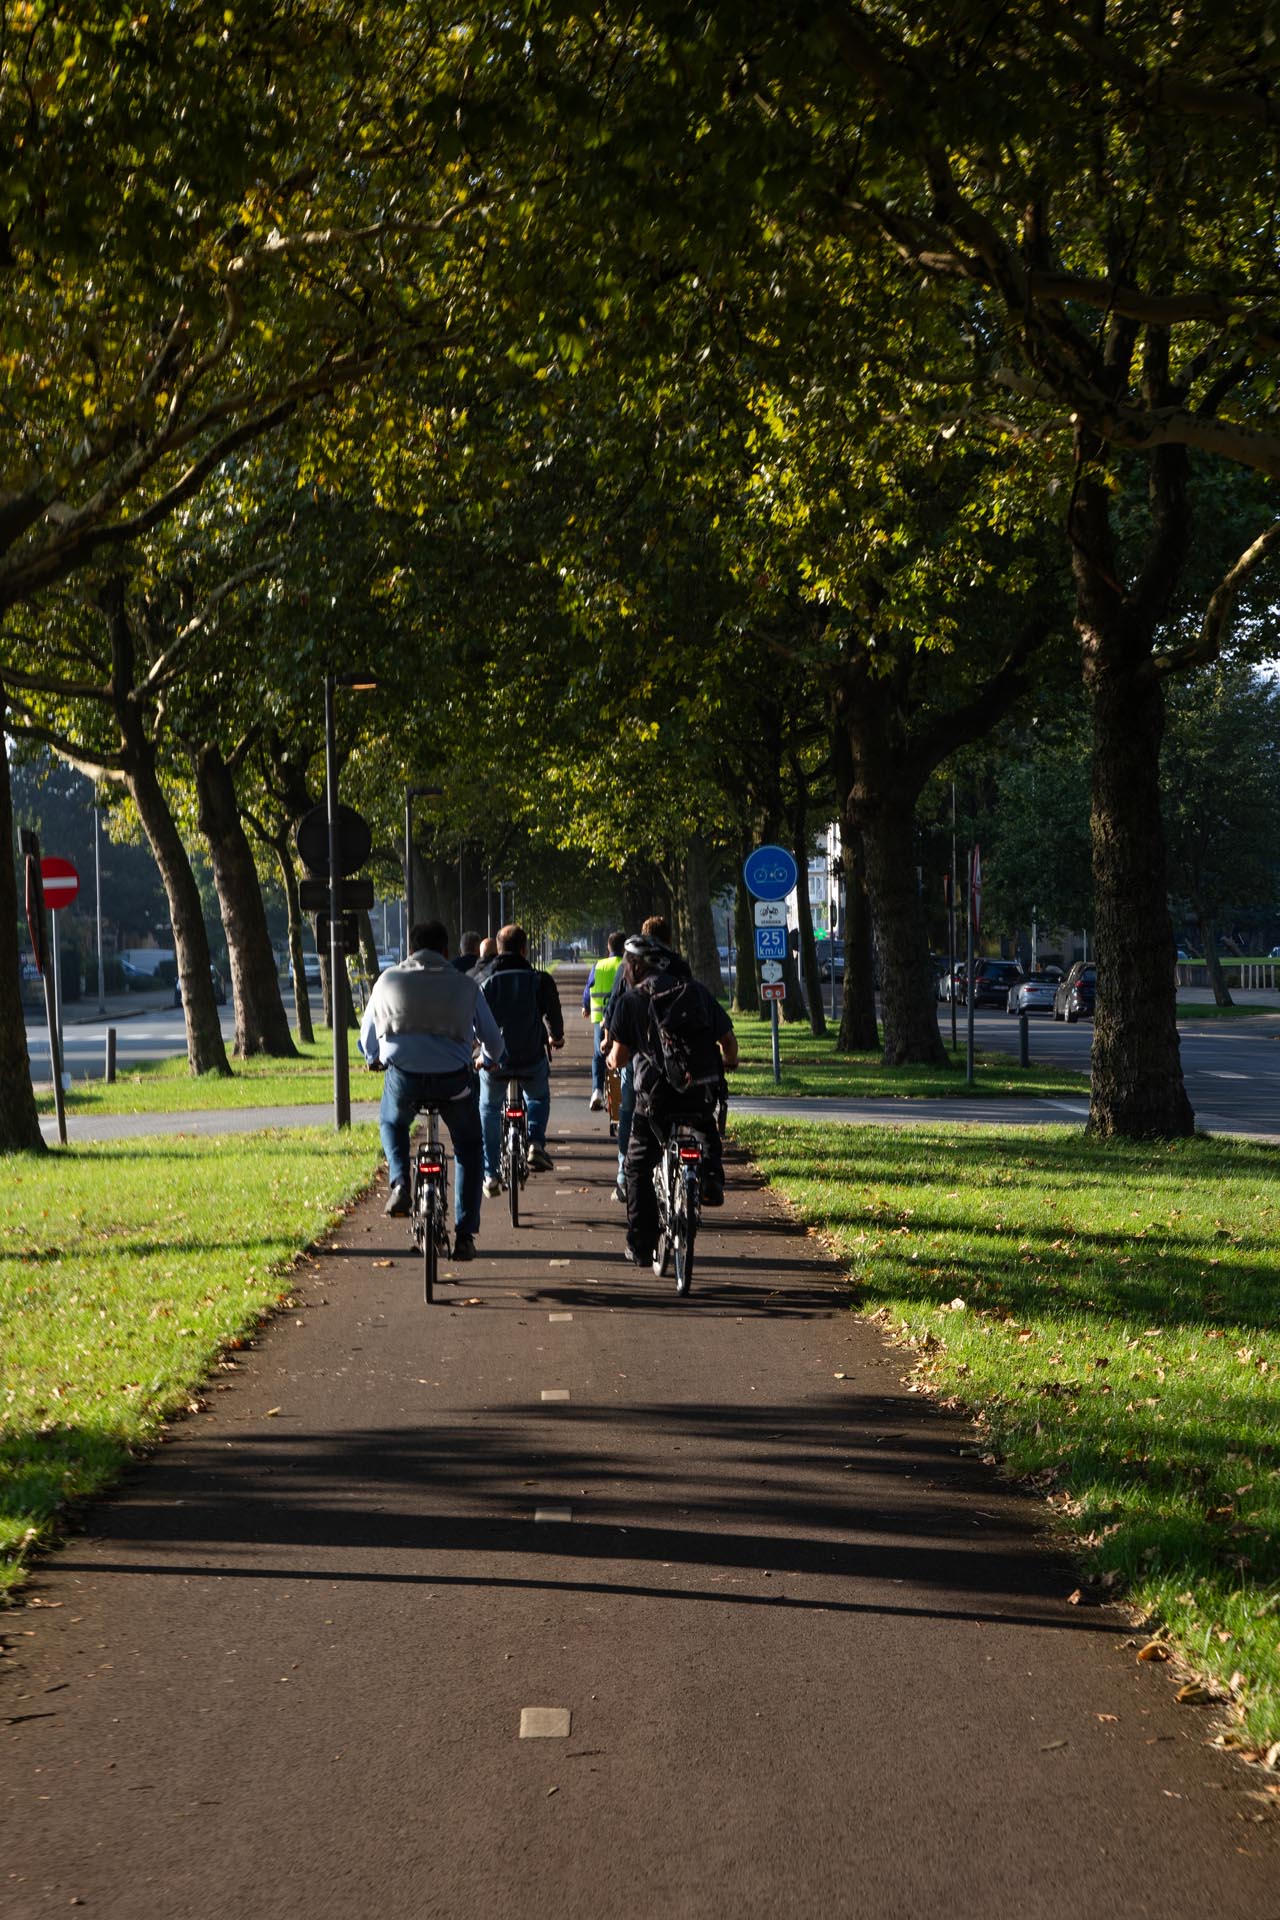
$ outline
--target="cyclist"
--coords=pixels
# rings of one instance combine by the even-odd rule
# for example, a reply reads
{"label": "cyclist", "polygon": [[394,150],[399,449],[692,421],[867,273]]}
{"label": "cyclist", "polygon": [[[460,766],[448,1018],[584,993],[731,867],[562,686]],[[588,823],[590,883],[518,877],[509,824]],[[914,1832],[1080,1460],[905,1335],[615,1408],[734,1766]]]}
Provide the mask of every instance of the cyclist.
{"label": "cyclist", "polygon": [[[618,1168],[612,1198],[620,1204],[626,1204],[625,1162],[635,1108],[634,1063],[628,1063],[620,1071],[620,1108],[617,1126]],[[636,984],[632,964],[626,956],[624,943],[623,965],[615,979],[605,1011],[599,1042],[600,1051],[607,1061],[611,1043],[610,1028],[614,1014],[623,994]],[[669,955],[668,970],[670,976],[691,977],[691,970],[672,946],[669,922],[663,916],[655,914],[642,921],[641,932],[667,950]]]}
{"label": "cyclist", "polygon": [[[636,1104],[625,1163],[628,1222],[625,1256],[633,1265],[649,1264],[654,1254],[658,1222],[652,1174],[672,1125],[681,1122],[696,1128],[706,1141],[702,1204],[715,1207],[724,1202],[723,1158],[717,1118],[722,1071],[737,1068],[739,1047],[730,1019],[714,996],[690,976],[686,965],[653,937],[643,934],[627,939],[625,950],[634,986],[622,995],[611,1013],[609,1064],[621,1068],[634,1059]],[[670,1057],[677,1018],[676,1044],[691,1076],[691,1085],[679,1092],[663,1062]],[[679,985],[681,1006],[678,1016],[663,1006],[664,995]]]}
{"label": "cyclist", "polygon": [[604,1108],[606,1062],[600,1046],[605,1009],[612,994],[615,982],[624,964],[624,934],[612,931],[607,937],[607,957],[593,964],[584,988],[582,1012],[584,1018],[590,1017],[593,1024],[591,1070],[591,1092],[589,1106],[593,1112]]}
{"label": "cyclist", "polygon": [[411,1123],[421,1106],[438,1104],[452,1140],[457,1161],[454,1256],[457,1261],[473,1259],[480,1222],[483,1169],[482,1139],[471,1068],[474,1041],[500,1056],[503,1040],[491,1011],[470,975],[458,973],[448,962],[448,933],[440,922],[426,922],[411,928],[409,959],[379,975],[363,1017],[358,1044],[369,1067],[386,1069],[380,1107],[380,1132],[388,1163],[390,1193],[383,1213],[394,1218],[410,1212],[409,1160]]}
{"label": "cyclist", "polygon": [[480,1119],[483,1135],[484,1191],[490,1198],[500,1192],[501,1123],[506,1078],[522,1081],[528,1115],[530,1169],[548,1171],[554,1166],[545,1146],[550,1109],[548,1046],[557,1051],[564,1045],[564,1026],[558,991],[550,973],[532,967],[527,957],[527,936],[521,926],[509,923],[498,931],[498,957],[479,979],[479,990],[499,1032],[498,1045],[486,1041],[481,1061]]}

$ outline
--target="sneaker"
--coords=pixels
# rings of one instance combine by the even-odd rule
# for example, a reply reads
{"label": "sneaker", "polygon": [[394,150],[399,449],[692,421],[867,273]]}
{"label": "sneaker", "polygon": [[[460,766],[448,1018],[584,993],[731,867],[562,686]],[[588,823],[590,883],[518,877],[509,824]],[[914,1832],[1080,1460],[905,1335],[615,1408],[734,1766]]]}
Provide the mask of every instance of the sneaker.
{"label": "sneaker", "polygon": [[483,1184],[484,1196],[491,1199],[500,1195],[503,1191],[503,1183],[498,1176],[485,1177]]}
{"label": "sneaker", "polygon": [[472,1260],[476,1254],[476,1250],[474,1237],[463,1230],[457,1230],[454,1237],[453,1254],[454,1263],[466,1262]]}
{"label": "sneaker", "polygon": [[603,1110],[605,1103],[602,1094],[598,1091],[593,1091],[589,1101],[589,1110],[594,1111],[598,1111]]}
{"label": "sneaker", "polygon": [[533,1141],[529,1147],[528,1153],[529,1167],[535,1171],[549,1171],[554,1170],[554,1163],[543,1145]]}
{"label": "sneaker", "polygon": [[623,1252],[626,1263],[637,1266],[647,1266],[651,1265],[653,1257],[651,1253],[639,1253],[629,1242],[624,1244]]}
{"label": "sneaker", "polygon": [[612,1191],[612,1197],[615,1202],[625,1205],[627,1197],[626,1190],[625,1181],[620,1179],[615,1184]]}
{"label": "sneaker", "polygon": [[384,1210],[384,1217],[407,1217],[410,1212],[410,1196],[408,1183],[399,1183],[391,1188]]}

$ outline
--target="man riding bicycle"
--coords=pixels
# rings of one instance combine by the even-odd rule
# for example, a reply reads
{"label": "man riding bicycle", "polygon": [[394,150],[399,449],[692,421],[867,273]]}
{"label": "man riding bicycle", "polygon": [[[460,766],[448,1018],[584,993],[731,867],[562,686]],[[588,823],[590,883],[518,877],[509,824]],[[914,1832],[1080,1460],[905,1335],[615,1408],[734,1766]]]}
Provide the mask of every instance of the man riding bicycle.
{"label": "man riding bicycle", "polygon": [[632,1264],[648,1264],[653,1257],[658,1231],[657,1204],[651,1176],[672,1125],[691,1125],[705,1140],[702,1204],[713,1207],[723,1203],[724,1177],[718,1114],[723,1072],[738,1066],[738,1045],[730,1019],[716,998],[681,966],[668,948],[644,934],[627,939],[625,950],[634,986],[615,1003],[610,1020],[610,1065],[621,1068],[634,1058],[636,1105],[625,1165],[628,1222],[625,1255]]}
{"label": "man riding bicycle", "polygon": [[553,1163],[545,1147],[550,1109],[549,1046],[557,1051],[564,1045],[564,1026],[558,991],[550,973],[532,967],[527,958],[527,937],[522,927],[511,923],[498,931],[498,957],[480,979],[479,990],[499,1032],[499,1045],[485,1044],[481,1065],[480,1119],[483,1135],[484,1193],[492,1198],[502,1191],[500,1172],[502,1114],[505,1097],[505,1080],[512,1077],[522,1083],[528,1116],[530,1168],[536,1171],[552,1170]]}
{"label": "man riding bicycle", "polygon": [[480,1224],[483,1165],[481,1134],[471,1067],[475,1039],[499,1056],[503,1040],[488,1006],[471,976],[457,972],[447,961],[447,930],[437,921],[413,926],[408,960],[383,972],[374,987],[361,1024],[359,1045],[369,1067],[386,1069],[380,1108],[380,1132],[388,1163],[390,1192],[384,1213],[397,1218],[410,1212],[409,1160],[411,1124],[420,1107],[438,1106],[451,1136],[457,1162],[454,1257],[461,1262],[475,1257],[474,1239]]}

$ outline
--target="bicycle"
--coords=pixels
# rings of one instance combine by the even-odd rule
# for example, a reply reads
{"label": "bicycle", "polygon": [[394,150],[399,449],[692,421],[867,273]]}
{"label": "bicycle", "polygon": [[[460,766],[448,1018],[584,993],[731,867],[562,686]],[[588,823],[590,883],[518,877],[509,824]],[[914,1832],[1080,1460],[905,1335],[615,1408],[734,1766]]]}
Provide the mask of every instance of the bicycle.
{"label": "bicycle", "polygon": [[674,1263],[677,1296],[689,1294],[694,1262],[694,1245],[701,1214],[702,1177],[705,1152],[702,1136],[690,1126],[673,1124],[660,1159],[652,1172],[658,1207],[658,1239],[652,1262],[654,1274],[663,1278]]}
{"label": "bicycle", "polygon": [[447,1210],[448,1188],[448,1159],[439,1136],[439,1108],[430,1106],[425,1109],[426,1131],[417,1141],[412,1161],[410,1221],[415,1248],[423,1254],[425,1304],[432,1305],[441,1255],[448,1259],[451,1250]]}
{"label": "bicycle", "polygon": [[527,1116],[522,1086],[518,1079],[512,1078],[507,1081],[501,1144],[500,1176],[507,1190],[512,1227],[518,1227],[520,1194],[529,1172],[529,1146]]}

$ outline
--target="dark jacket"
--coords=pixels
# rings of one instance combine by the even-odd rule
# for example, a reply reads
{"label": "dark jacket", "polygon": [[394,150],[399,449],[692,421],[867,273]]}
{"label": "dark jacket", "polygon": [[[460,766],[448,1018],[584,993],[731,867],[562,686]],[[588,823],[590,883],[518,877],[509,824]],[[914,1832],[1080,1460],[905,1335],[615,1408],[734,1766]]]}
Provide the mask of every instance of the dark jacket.
{"label": "dark jacket", "polygon": [[514,954],[500,954],[479,980],[480,989],[502,1033],[506,1051],[505,1068],[514,1075],[532,1070],[545,1056],[547,1037],[561,1044],[565,1035],[559,994],[551,974],[533,968],[525,957]]}

